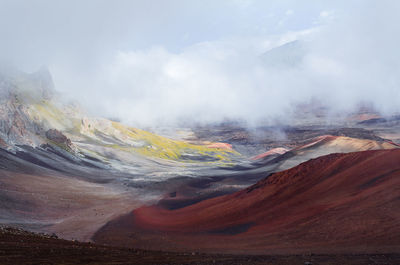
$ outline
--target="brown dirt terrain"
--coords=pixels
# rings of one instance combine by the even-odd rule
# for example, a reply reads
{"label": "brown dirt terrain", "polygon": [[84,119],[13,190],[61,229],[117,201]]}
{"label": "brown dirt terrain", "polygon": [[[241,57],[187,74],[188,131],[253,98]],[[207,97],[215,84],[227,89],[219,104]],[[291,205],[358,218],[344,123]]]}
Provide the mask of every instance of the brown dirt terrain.
{"label": "brown dirt terrain", "polygon": [[311,254],[303,255],[262,256],[238,255],[204,254],[192,252],[181,253],[150,251],[112,247],[99,245],[88,243],[83,243],[58,239],[44,234],[36,234],[13,228],[5,227],[0,227],[0,264],[42,264],[139,264],[143,265],[158,264],[191,264],[204,265],[208,264],[237,265],[241,264],[270,265],[302,265],[306,264],[319,265],[344,264],[358,265],[365,264],[400,264],[400,254],[347,255],[315,255]]}
{"label": "brown dirt terrain", "polygon": [[313,159],[298,166],[272,175],[252,186],[239,192],[206,200],[180,209],[171,210],[156,206],[141,207],[129,214],[110,222],[96,233],[93,239],[97,242],[124,246],[178,251],[193,250],[201,252],[248,254],[282,254],[321,253],[400,253],[400,149],[389,150],[369,151],[344,154],[334,154]]}

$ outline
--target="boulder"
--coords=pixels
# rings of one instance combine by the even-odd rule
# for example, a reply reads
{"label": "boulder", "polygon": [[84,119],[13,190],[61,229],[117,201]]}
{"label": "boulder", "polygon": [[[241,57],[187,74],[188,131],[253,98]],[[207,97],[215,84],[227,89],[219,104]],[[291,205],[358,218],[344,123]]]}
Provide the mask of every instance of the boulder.
{"label": "boulder", "polygon": [[58,144],[66,145],[66,146],[70,147],[71,143],[71,140],[68,138],[61,132],[55,129],[50,129],[46,131],[46,135],[47,139],[48,139]]}

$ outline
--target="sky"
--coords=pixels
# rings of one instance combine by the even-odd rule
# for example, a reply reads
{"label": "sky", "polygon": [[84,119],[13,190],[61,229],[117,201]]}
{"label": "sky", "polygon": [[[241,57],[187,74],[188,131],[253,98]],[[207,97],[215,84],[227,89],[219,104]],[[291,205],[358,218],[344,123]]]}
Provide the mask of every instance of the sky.
{"label": "sky", "polygon": [[[251,123],[287,119],[296,104],[307,102],[322,102],[334,112],[352,111],[361,103],[370,102],[385,115],[400,111],[400,17],[400,2],[395,0],[355,0],[351,1],[307,0],[302,1],[288,0],[218,0],[162,0],[0,0],[0,63],[12,64],[25,71],[32,72],[44,65],[51,70],[57,91],[77,100],[93,115],[117,118],[132,125],[174,124],[179,121],[218,122],[227,119],[242,119]],[[295,45],[280,47],[296,40]]]}

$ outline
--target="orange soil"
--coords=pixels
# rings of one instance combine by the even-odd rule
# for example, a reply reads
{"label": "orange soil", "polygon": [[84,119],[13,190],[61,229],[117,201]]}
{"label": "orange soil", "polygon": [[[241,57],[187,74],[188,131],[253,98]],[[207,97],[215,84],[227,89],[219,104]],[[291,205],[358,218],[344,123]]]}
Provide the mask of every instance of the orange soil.
{"label": "orange soil", "polygon": [[209,148],[214,148],[221,149],[232,150],[232,145],[227,143],[226,143],[216,142],[218,143],[213,143],[206,146]]}
{"label": "orange soil", "polygon": [[289,151],[288,149],[279,147],[280,148],[274,148],[264,153],[263,153],[251,158],[251,160],[258,160],[266,157],[272,155],[277,154],[281,155]]}

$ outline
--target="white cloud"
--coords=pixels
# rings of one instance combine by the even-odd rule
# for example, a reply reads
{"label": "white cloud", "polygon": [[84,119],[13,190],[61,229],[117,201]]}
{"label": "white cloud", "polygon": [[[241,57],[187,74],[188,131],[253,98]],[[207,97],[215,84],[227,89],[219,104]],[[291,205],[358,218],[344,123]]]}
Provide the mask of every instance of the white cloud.
{"label": "white cloud", "polygon": [[290,9],[285,12],[286,16],[290,16],[294,14],[294,11],[291,9]]}
{"label": "white cloud", "polygon": [[322,11],[321,11],[319,16],[321,17],[319,18],[327,18],[332,16],[333,14],[333,12],[331,11],[324,10]]}
{"label": "white cloud", "polygon": [[240,7],[241,8],[246,8],[252,5],[254,1],[252,0],[234,0],[234,3]]}
{"label": "white cloud", "polygon": [[335,11],[333,10],[322,10],[319,14],[318,18],[315,20],[314,24],[326,24],[333,21],[335,18]]}
{"label": "white cloud", "polygon": [[[62,1],[58,4],[48,0],[42,0],[32,5],[30,1],[14,0],[0,0],[0,34],[3,38],[0,44],[0,57],[11,57],[22,64],[36,65],[48,64],[53,72],[57,88],[80,100],[97,115],[118,117],[130,123],[153,124],[160,122],[175,122],[184,118],[194,121],[217,121],[227,118],[241,118],[255,122],[260,119],[266,118],[270,120],[287,115],[287,111],[294,103],[314,98],[327,102],[335,111],[351,108],[360,101],[371,101],[383,111],[388,113],[399,110],[400,94],[400,51],[400,25],[397,12],[399,5],[396,1],[342,1],[329,2],[295,1],[205,1],[191,2],[175,0],[168,1],[121,1],[117,4],[112,4],[108,1]],[[303,39],[305,50],[304,60],[295,66],[275,68],[266,65],[261,56],[265,51],[297,39]],[[288,51],[283,57],[292,56]],[[281,28],[276,26],[282,20]]]}

